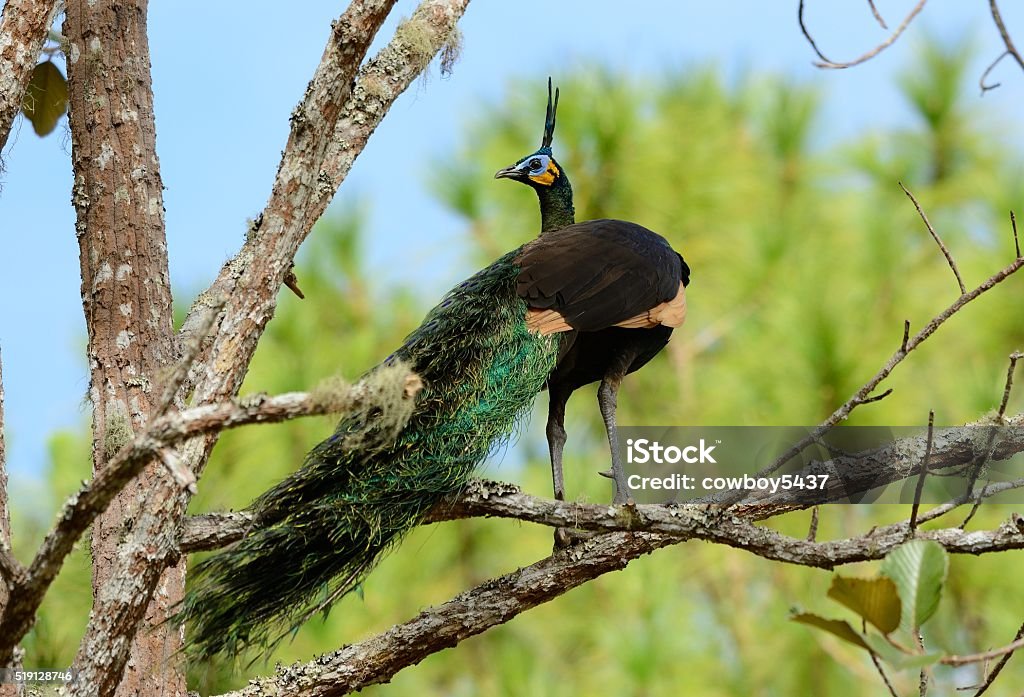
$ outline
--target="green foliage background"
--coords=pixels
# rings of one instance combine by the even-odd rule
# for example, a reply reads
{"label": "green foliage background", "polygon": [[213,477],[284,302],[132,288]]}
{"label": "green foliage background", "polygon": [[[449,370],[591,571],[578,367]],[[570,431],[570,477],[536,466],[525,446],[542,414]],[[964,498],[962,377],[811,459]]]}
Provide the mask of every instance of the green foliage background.
{"label": "green foliage background", "polygon": [[[810,424],[820,421],[869,377],[899,345],[904,318],[916,329],[959,295],[951,273],[896,181],[913,190],[958,260],[969,288],[1013,259],[1007,210],[1024,202],[1021,151],[1011,146],[1009,115],[987,114],[974,94],[963,90],[968,49],[925,44],[899,83],[918,120],[911,130],[869,132],[836,147],[820,147],[823,96],[817,87],[759,73],[729,84],[711,67],[638,79],[595,67],[557,76],[562,93],[554,153],[574,182],[578,218],[615,217],[636,221],[666,235],[693,267],[690,318],[663,354],[624,385],[620,399],[620,424]],[[768,562],[731,549],[691,543],[661,551],[400,674],[391,685],[366,689],[368,695],[846,695],[879,694],[882,687],[865,654],[786,620],[791,604],[832,612],[824,599],[830,574]],[[296,268],[308,300],[284,295],[242,392],[303,390],[334,374],[353,379],[392,350],[432,304],[412,272],[403,288],[380,288],[364,271],[359,207],[345,205],[315,231]],[[531,563],[549,552],[552,531],[507,521],[471,520],[419,529],[369,577],[361,597],[346,598],[327,619],[312,621],[276,653],[280,661],[302,660],[389,627],[485,579]],[[1016,277],[950,322],[891,377],[892,397],[856,411],[853,424],[923,424],[931,408],[942,425],[974,420],[998,404],[1008,353],[1024,345],[1021,305],[1024,281]],[[494,171],[528,153],[539,140],[543,100],[540,81],[510,85],[503,103],[482,106],[467,126],[464,152],[440,155],[432,182],[442,200],[466,218],[466,274],[536,234],[539,218],[532,192],[490,179]],[[1018,581],[1023,557],[1015,552],[953,561],[946,594],[925,641],[950,652],[966,653],[1009,642],[1024,612]],[[240,429],[224,435],[201,483],[192,511],[239,508],[302,461],[305,451],[332,430],[331,419],[311,419],[283,425]],[[82,548],[61,574],[27,643],[27,665],[60,667],[71,662],[90,605],[88,551]],[[17,552],[26,559],[61,501],[90,470],[85,428],[53,436],[47,492],[26,492],[15,500]],[[609,501],[609,482],[594,475],[608,457],[592,389],[580,391],[570,405],[566,467],[570,498]],[[534,494],[550,491],[540,416],[516,443],[495,455],[484,475],[515,481]],[[857,533],[906,516],[903,507],[836,507],[824,511],[818,539]],[[207,695],[233,688],[269,667],[238,663],[190,667],[191,685]],[[976,671],[940,672],[936,696],[977,679]],[[1024,661],[1014,660],[990,695],[1024,682]],[[801,513],[771,523],[792,534],[804,535],[809,517]],[[996,525],[1009,511],[990,506],[975,519],[978,526]],[[902,693],[916,692],[916,673],[894,677]],[[1016,414],[1024,405],[1019,393],[1009,407]]]}

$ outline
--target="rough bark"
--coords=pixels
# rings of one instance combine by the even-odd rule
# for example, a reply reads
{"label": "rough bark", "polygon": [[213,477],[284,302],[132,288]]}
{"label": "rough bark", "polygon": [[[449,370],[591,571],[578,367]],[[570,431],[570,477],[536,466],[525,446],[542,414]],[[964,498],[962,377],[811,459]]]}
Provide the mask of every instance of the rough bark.
{"label": "rough bark", "polygon": [[531,608],[544,603],[598,576],[624,568],[633,559],[670,543],[671,539],[643,533],[616,533],[602,536],[481,585],[439,606],[425,610],[415,618],[367,640],[324,655],[312,662],[279,668],[276,675],[251,681],[247,687],[224,697],[254,697],[266,695],[302,695],[306,697],[325,697],[349,694],[368,685],[388,682],[399,670],[418,663],[431,654],[456,645]]}
{"label": "rough bark", "polygon": [[[155,147],[156,136],[146,21],[147,0],[69,2],[63,30],[68,42],[70,118],[74,177],[72,200],[76,210],[82,281],[82,298],[88,333],[88,356],[93,427],[93,469],[98,474],[135,432],[144,428],[157,401],[163,373],[175,361],[175,351],[160,169]],[[180,632],[168,625],[159,626],[183,591],[183,566],[173,565],[162,574],[160,593],[150,608],[143,598],[120,621],[134,627],[145,617],[147,628],[138,634],[130,649],[133,659],[122,677],[119,669],[83,675],[82,683],[106,695],[121,682],[120,695],[185,695],[184,678],[170,657],[180,645]],[[146,510],[148,494],[163,477],[158,465],[151,465],[121,492],[94,524],[92,541],[94,621],[106,611],[105,603],[120,581],[114,574],[117,555],[124,553],[122,540],[141,518],[152,514]],[[95,651],[99,647],[83,644],[75,663],[84,661],[83,651]],[[150,569],[137,568],[137,574],[153,573]]]}
{"label": "rough bark", "polygon": [[7,0],[0,22],[0,151],[6,144],[12,124],[21,106],[27,86],[50,28],[63,3],[59,0]]}
{"label": "rough bark", "polygon": [[[13,557],[10,552],[12,543],[8,505],[5,440],[4,427],[4,394],[2,374],[2,357],[0,357],[0,553],[4,558],[3,569],[0,574],[3,578],[0,584],[0,614],[4,611],[8,604],[11,592],[10,579],[16,572]],[[0,683],[0,697],[18,697],[22,692],[18,685]],[[9,667],[17,669],[20,662],[15,658]]]}

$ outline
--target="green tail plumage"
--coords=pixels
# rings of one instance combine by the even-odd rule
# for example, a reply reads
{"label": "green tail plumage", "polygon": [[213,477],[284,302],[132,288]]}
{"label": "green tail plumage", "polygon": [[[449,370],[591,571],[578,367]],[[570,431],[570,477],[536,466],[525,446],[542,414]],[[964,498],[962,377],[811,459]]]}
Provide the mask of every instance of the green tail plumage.
{"label": "green tail plumage", "polygon": [[400,348],[381,365],[405,360],[425,383],[407,425],[393,439],[365,438],[381,415],[374,412],[346,416],[332,436],[312,449],[303,467],[256,500],[250,508],[256,519],[252,531],[243,540],[196,566],[181,615],[190,622],[189,648],[201,657],[220,652],[235,653],[249,646],[264,646],[353,589],[388,548],[400,540],[442,498],[460,489],[494,446],[512,433],[517,421],[529,409],[555,363],[558,337],[540,337],[528,331],[524,320],[526,305],[516,295],[517,268],[513,251],[448,293]]}

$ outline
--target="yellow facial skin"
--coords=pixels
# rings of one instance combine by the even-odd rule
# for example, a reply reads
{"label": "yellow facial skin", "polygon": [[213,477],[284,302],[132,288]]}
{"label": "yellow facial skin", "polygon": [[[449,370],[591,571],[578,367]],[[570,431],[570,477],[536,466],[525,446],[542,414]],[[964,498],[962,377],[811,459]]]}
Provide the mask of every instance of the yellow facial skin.
{"label": "yellow facial skin", "polygon": [[544,186],[550,186],[559,175],[560,171],[553,161],[550,161],[548,167],[545,172],[539,175],[528,177],[533,181]]}

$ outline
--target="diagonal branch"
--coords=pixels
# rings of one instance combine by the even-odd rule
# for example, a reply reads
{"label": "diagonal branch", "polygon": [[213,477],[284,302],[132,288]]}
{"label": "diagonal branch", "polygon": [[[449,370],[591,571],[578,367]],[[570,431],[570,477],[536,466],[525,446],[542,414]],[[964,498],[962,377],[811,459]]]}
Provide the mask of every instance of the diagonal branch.
{"label": "diagonal branch", "polygon": [[958,284],[961,294],[966,293],[966,288],[956,263],[952,255],[931,224],[926,214],[913,194],[899,181],[900,187],[912,202],[931,236],[939,247],[952,271]]}
{"label": "diagonal branch", "polygon": [[0,21],[0,151],[7,142],[12,124],[21,106],[31,75],[46,39],[48,31],[62,8],[63,2],[59,0],[6,0]]}
{"label": "diagonal branch", "polygon": [[423,611],[418,616],[379,635],[322,656],[311,663],[279,668],[274,676],[254,680],[246,687],[223,697],[254,697],[269,694],[294,694],[299,684],[305,697],[324,697],[348,694],[369,685],[387,682],[401,669],[418,663],[426,657],[483,632],[603,574],[624,568],[631,560],[671,543],[671,539],[647,534],[617,533],[601,536],[501,577],[493,579],[438,606]]}
{"label": "diagonal branch", "polygon": [[[768,467],[761,471],[759,475],[767,474],[777,470],[811,444],[817,441],[832,428],[846,419],[855,408],[872,400],[870,395],[910,353],[930,337],[947,321],[971,302],[993,288],[1024,267],[1024,257],[1018,257],[1008,265],[994,274],[970,291],[962,294],[950,305],[932,318],[926,326],[912,337],[905,337],[900,346],[880,369],[852,396],[807,436],[795,444]],[[909,327],[905,323],[904,330]]]}

